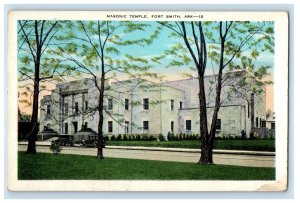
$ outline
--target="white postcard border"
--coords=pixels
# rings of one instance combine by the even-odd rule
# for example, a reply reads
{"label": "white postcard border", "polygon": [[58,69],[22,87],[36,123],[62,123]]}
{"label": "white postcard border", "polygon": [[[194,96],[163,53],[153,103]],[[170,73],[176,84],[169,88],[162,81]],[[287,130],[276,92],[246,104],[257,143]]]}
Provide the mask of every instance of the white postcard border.
{"label": "white postcard border", "polygon": [[[283,191],[287,189],[287,170],[288,110],[288,14],[285,12],[228,12],[212,11],[208,12],[202,11],[197,12],[187,11],[182,12],[144,11],[84,11],[12,11],[9,13],[8,34],[8,113],[8,188],[11,191]],[[275,75],[274,73],[275,83],[274,104],[276,115],[276,181],[114,181],[81,181],[77,180],[67,181],[56,180],[38,181],[25,181],[17,179],[17,151],[18,147],[17,138],[17,65],[17,39],[16,35],[17,31],[17,20],[25,19],[66,20],[93,20],[97,19],[108,20],[131,20],[152,21],[157,20],[164,21],[181,19],[154,18],[150,16],[154,15],[175,14],[175,13],[182,16],[191,14],[203,15],[203,18],[183,19],[180,20],[207,21],[229,20],[238,21],[275,21]],[[148,19],[139,17],[135,18],[108,18],[107,13],[114,15],[147,15]]]}

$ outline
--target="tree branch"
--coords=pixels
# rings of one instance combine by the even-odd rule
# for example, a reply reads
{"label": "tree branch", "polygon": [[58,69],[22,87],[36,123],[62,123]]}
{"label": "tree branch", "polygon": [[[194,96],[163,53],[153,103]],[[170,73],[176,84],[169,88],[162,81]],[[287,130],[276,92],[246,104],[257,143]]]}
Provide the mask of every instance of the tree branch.
{"label": "tree branch", "polygon": [[30,50],[30,52],[33,58],[34,62],[36,61],[36,58],[31,46],[30,42],[26,33],[25,32],[24,28],[20,22],[21,21],[18,21],[21,27],[22,33],[23,31],[23,36],[25,37],[26,43],[27,43]]}
{"label": "tree branch", "polygon": [[185,26],[185,22],[181,21],[183,22],[180,22],[182,27],[183,33],[183,35],[184,41],[189,51],[192,56],[193,59],[196,66],[197,67],[199,67],[199,62],[198,62],[194,53],[187,38],[187,35]]}
{"label": "tree branch", "polygon": [[89,42],[96,52],[99,58],[101,58],[101,56],[97,48],[97,46],[96,48],[92,41],[85,28],[84,23],[83,25],[82,21],[79,21],[83,29],[85,34],[87,37],[89,41]]}

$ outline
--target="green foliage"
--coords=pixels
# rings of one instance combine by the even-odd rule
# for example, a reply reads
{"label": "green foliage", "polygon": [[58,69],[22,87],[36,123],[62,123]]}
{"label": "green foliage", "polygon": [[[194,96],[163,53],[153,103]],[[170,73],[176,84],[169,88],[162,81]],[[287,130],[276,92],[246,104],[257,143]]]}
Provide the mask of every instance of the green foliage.
{"label": "green foliage", "polygon": [[147,65],[148,61],[148,60],[138,57],[134,57],[128,54],[125,54],[125,57],[129,59],[129,61],[137,62],[146,63]]}
{"label": "green foliage", "polygon": [[55,155],[59,154],[61,151],[62,150],[59,144],[60,143],[58,143],[54,141],[55,142],[51,142],[50,149],[53,153]]}
{"label": "green foliage", "polygon": [[118,55],[120,54],[120,51],[115,47],[107,47],[106,50],[107,53],[110,53]]}
{"label": "green foliage", "polygon": [[173,141],[173,137],[174,135],[173,134],[169,132],[167,136],[167,140],[169,141]]}
{"label": "green foliage", "polygon": [[123,137],[123,141],[128,141],[129,139],[128,135],[125,135],[124,133]]}
{"label": "green foliage", "polygon": [[27,114],[21,114],[21,120],[24,121],[30,121],[31,119],[31,115]]}
{"label": "green foliage", "polygon": [[260,138],[257,132],[251,132],[250,135],[250,140],[260,139]]}
{"label": "green foliage", "polygon": [[[173,181],[180,180],[275,180],[276,177],[275,168],[268,168],[246,167],[219,165],[203,165],[199,166],[194,163],[181,163],[165,161],[142,160],[114,158],[106,158],[100,161],[91,156],[82,156],[78,155],[62,154],[59,156],[53,156],[49,154],[42,153],[33,155],[26,154],[23,152],[19,152],[18,157],[18,179],[21,180],[175,180]],[[64,166],[64,170],[57,170],[58,166]]]}
{"label": "green foliage", "polygon": [[165,141],[165,137],[161,134],[160,133],[158,137],[159,141]]}
{"label": "green foliage", "polygon": [[123,135],[119,134],[116,139],[116,140],[120,140],[118,141],[122,140],[122,136]]}
{"label": "green foliage", "polygon": [[[222,137],[216,137],[216,140],[214,142],[214,149],[234,150],[257,151],[268,151],[275,152],[275,141],[274,136],[270,138],[262,139],[257,139],[251,140],[249,139],[241,140],[240,137],[233,137],[226,136]],[[200,138],[194,140],[177,140],[173,139],[172,141],[152,141],[139,140],[133,141],[108,141],[106,146],[134,146],[155,147],[178,148],[182,148],[199,149],[200,145]],[[178,137],[177,135],[173,137]]]}

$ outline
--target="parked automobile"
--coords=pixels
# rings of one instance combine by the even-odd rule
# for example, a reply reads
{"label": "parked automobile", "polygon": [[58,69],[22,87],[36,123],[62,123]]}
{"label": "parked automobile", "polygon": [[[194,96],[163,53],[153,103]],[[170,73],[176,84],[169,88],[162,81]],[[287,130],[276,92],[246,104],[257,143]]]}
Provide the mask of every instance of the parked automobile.
{"label": "parked automobile", "polygon": [[[80,145],[84,147],[96,147],[94,148],[98,147],[98,136],[89,136],[88,139],[85,139],[81,140],[81,141]],[[105,145],[104,140],[103,141],[102,146],[104,149]]]}
{"label": "parked automobile", "polygon": [[61,146],[74,146],[73,140],[72,136],[68,135],[59,135],[58,139],[51,142],[53,143],[57,143]]}

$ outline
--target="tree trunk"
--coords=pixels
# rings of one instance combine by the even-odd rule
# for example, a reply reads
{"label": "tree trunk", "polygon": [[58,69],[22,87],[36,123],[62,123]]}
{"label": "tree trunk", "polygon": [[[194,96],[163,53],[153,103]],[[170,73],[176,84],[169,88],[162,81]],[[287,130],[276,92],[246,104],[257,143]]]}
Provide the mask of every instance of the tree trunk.
{"label": "tree trunk", "polygon": [[220,58],[219,69],[216,87],[216,92],[215,105],[211,124],[210,131],[206,136],[206,137],[202,143],[202,147],[201,154],[200,163],[207,164],[212,164],[213,162],[213,149],[215,136],[216,130],[216,124],[218,117],[218,113],[220,108],[221,94],[222,86],[222,82],[223,64],[224,60],[223,53],[224,55],[225,38],[222,37],[222,24],[220,24],[221,47],[220,54]]}
{"label": "tree trunk", "polygon": [[38,129],[38,118],[39,98],[39,92],[40,72],[40,65],[41,55],[42,45],[39,43],[41,42],[39,38],[38,27],[38,21],[35,21],[35,25],[34,26],[35,30],[36,44],[36,58],[34,58],[35,69],[34,76],[34,86],[33,101],[33,105],[31,122],[33,126],[33,128],[30,133],[28,139],[28,145],[26,153],[35,154],[36,152],[36,144]]}
{"label": "tree trunk", "polygon": [[201,145],[201,155],[198,164],[207,164],[211,163],[210,160],[209,152],[208,137],[209,139],[208,132],[207,117],[206,100],[204,82],[204,75],[200,74],[199,75],[198,79],[199,83],[199,104],[200,116],[200,125]]}
{"label": "tree trunk", "polygon": [[220,54],[221,54],[220,58],[219,69],[216,87],[216,92],[215,105],[212,120],[209,134],[208,135],[208,139],[203,149],[204,149],[203,153],[205,157],[203,158],[203,162],[212,164],[213,162],[213,149],[215,137],[216,129],[216,123],[218,118],[218,114],[220,107],[221,98],[222,82],[223,66],[224,56],[223,58],[224,50],[224,38],[221,38],[221,47]]}
{"label": "tree trunk", "polygon": [[[103,128],[103,123],[104,119],[103,110],[104,97],[105,83],[105,79],[104,64],[103,51],[102,53],[101,62],[102,60],[101,69],[102,67],[101,81],[100,90],[98,107],[99,115],[98,132],[98,147],[97,158],[100,159],[104,159],[103,150],[105,143],[104,145]],[[97,81],[94,82],[97,83]],[[96,81],[96,78],[95,79]]]}
{"label": "tree trunk", "polygon": [[104,86],[102,90],[102,85],[103,83],[101,78],[101,89],[99,97],[99,101],[98,108],[99,114],[98,131],[98,148],[97,157],[98,159],[102,159],[104,158],[103,151],[103,140],[104,142],[103,135],[103,122],[104,118],[103,113],[103,105],[104,93],[103,95],[104,88]]}
{"label": "tree trunk", "polygon": [[33,101],[33,105],[31,122],[33,127],[28,137],[28,144],[26,153],[35,154],[36,152],[36,144],[38,129],[38,113],[39,95],[39,77],[40,63],[39,65],[40,58],[38,54],[37,60],[35,63],[35,73],[34,84]]}

